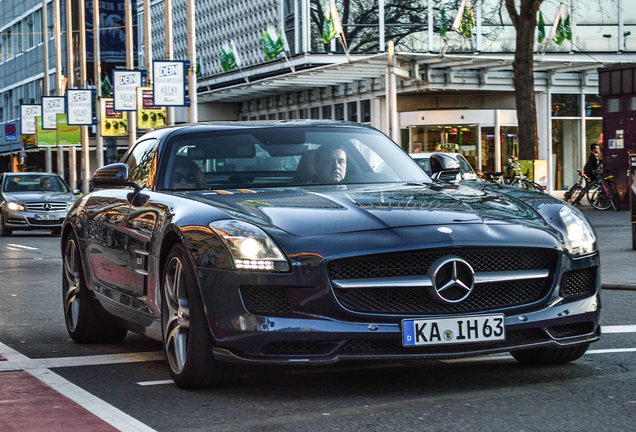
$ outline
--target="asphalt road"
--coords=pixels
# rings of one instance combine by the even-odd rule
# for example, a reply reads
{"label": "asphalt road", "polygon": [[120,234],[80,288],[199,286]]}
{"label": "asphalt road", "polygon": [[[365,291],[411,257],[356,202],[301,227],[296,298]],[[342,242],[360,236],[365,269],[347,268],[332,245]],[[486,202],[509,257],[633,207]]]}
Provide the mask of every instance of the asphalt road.
{"label": "asphalt road", "polygon": [[[184,391],[171,384],[159,343],[130,333],[122,343],[102,345],[78,345],[70,340],[63,322],[61,292],[61,265],[59,239],[37,233],[18,233],[12,238],[0,238],[0,355],[6,358],[0,365],[0,430],[51,430],[194,431],[338,431],[633,431],[636,426],[636,292],[628,290],[604,290],[602,294],[602,322],[604,335],[581,359],[568,365],[549,367],[522,367],[507,355],[458,361],[429,361],[405,364],[341,364],[328,368],[256,368],[248,370],[238,386],[219,390]],[[23,390],[19,380],[24,374],[34,378],[73,401],[92,416],[81,423],[79,414],[54,415],[46,413],[66,410],[63,404],[42,399],[37,390]],[[39,426],[26,427],[21,402],[40,407],[30,424]],[[6,391],[8,378],[18,380],[12,391]]]}

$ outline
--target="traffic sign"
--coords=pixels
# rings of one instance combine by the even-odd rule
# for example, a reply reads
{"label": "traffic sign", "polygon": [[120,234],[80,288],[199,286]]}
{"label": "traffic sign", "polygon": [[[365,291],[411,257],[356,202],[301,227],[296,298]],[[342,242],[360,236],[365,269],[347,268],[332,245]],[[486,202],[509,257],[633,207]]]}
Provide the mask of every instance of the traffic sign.
{"label": "traffic sign", "polygon": [[4,128],[5,140],[5,142],[17,142],[17,130],[16,123],[7,123]]}

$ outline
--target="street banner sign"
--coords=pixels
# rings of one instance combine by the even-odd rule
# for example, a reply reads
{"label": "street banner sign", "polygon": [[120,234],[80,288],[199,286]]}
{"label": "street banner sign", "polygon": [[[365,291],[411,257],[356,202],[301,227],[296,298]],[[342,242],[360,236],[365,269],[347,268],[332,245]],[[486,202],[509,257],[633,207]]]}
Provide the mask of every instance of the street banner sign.
{"label": "street banner sign", "polygon": [[141,86],[142,71],[136,70],[113,70],[113,91],[114,107],[115,111],[135,111],[137,107],[136,104],[136,89]]}
{"label": "street banner sign", "polygon": [[67,114],[57,114],[57,141],[59,146],[81,146],[81,127],[78,125],[68,125],[67,118]]}
{"label": "street banner sign", "polygon": [[63,96],[59,97],[51,97],[43,96],[42,99],[42,129],[47,130],[55,130],[57,123],[57,113],[65,113],[65,99]]}
{"label": "street banner sign", "polygon": [[88,89],[68,89],[66,95],[66,103],[67,107],[66,112],[68,116],[68,125],[84,125],[89,126],[94,124],[93,119],[93,96],[94,90]]}
{"label": "street banner sign", "polygon": [[128,136],[127,126],[128,112],[114,111],[114,101],[110,98],[102,98],[100,101],[101,117],[100,115],[101,123],[101,135],[105,137]]}
{"label": "street banner sign", "polygon": [[35,135],[36,131],[35,118],[37,116],[41,116],[41,105],[20,105],[21,121],[21,131],[22,135]]}
{"label": "street banner sign", "polygon": [[153,92],[151,87],[139,87],[137,90],[137,125],[138,129],[147,129],[145,130],[162,128],[166,126],[166,107],[153,107]]}
{"label": "street banner sign", "polygon": [[4,138],[5,142],[17,142],[17,127],[16,123],[7,123],[4,127]]}
{"label": "street banner sign", "polygon": [[164,106],[186,106],[185,79],[187,62],[181,61],[153,61],[153,68],[154,85],[153,90],[153,105],[157,107]]}
{"label": "street banner sign", "polygon": [[57,136],[55,128],[53,129],[43,129],[43,117],[39,115],[36,119],[36,133],[35,137],[36,141],[36,145],[39,147],[47,147],[45,146],[53,147],[57,145]]}

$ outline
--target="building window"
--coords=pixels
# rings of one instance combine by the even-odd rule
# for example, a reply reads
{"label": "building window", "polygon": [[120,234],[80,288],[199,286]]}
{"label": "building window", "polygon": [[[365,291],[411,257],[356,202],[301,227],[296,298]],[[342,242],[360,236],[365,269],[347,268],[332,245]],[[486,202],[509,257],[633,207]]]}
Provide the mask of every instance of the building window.
{"label": "building window", "polygon": [[629,102],[629,111],[635,111],[636,109],[636,97],[630,97]]}
{"label": "building window", "polygon": [[311,110],[311,119],[320,119],[320,107],[312,107]]}
{"label": "building window", "polygon": [[552,117],[581,117],[580,107],[580,95],[576,94],[552,94]]}
{"label": "building window", "polygon": [[349,121],[353,122],[357,122],[358,120],[357,102],[353,101],[355,102],[348,102],[347,105],[347,116]]}
{"label": "building window", "polygon": [[278,119],[281,120],[286,120],[286,112],[279,112],[278,115]]}
{"label": "building window", "polygon": [[308,119],[308,109],[304,108],[300,110],[300,119]]}
{"label": "building window", "polygon": [[322,107],[322,118],[325,119],[332,119],[332,106],[330,105],[326,105]]}
{"label": "building window", "polygon": [[585,94],[585,113],[586,117],[602,117],[602,108],[601,97],[598,95],[593,95]]}
{"label": "building window", "polygon": [[345,116],[344,109],[344,104],[342,103],[338,103],[340,104],[335,104],[335,120],[344,121],[342,120],[345,120],[344,114]]}
{"label": "building window", "polygon": [[612,99],[608,99],[607,102],[606,111],[609,113],[621,112],[622,110],[622,99],[620,98],[614,98]]}
{"label": "building window", "polygon": [[297,111],[295,110],[290,110],[288,114],[289,121],[290,120],[292,120],[297,119]]}
{"label": "building window", "polygon": [[277,116],[276,113],[270,113],[268,117],[269,120],[276,120]]}
{"label": "building window", "polygon": [[361,100],[360,102],[361,118],[361,122],[364,123],[370,123],[371,121],[371,112],[370,101],[371,100],[367,99],[365,100]]}

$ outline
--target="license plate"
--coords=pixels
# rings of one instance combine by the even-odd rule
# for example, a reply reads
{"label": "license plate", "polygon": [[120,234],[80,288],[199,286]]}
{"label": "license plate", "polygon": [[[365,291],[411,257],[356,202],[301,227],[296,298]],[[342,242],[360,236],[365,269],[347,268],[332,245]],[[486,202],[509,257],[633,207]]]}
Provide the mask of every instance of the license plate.
{"label": "license plate", "polygon": [[48,221],[55,220],[59,220],[59,216],[57,215],[46,214],[44,215],[36,214],[35,216],[35,220],[39,220],[44,221],[44,220]]}
{"label": "license plate", "polygon": [[403,346],[437,345],[459,343],[486,342],[492,341],[505,340],[504,314],[500,314],[490,315],[470,316],[434,319],[414,320],[402,320]]}

